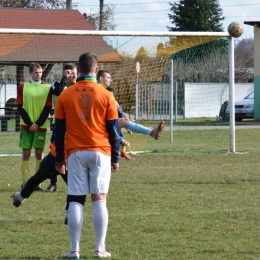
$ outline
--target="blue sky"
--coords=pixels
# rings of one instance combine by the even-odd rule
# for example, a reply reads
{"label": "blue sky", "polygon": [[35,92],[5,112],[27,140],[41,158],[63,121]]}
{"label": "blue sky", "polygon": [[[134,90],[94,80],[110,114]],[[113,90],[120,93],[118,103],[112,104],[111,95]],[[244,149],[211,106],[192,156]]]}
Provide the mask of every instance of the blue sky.
{"label": "blue sky", "polygon": [[[169,1],[157,0],[126,0],[122,1],[114,0],[104,0],[104,4],[114,4],[115,8],[114,10],[115,14],[114,19],[117,31],[168,31],[166,26],[171,26],[168,18],[169,8],[170,8]],[[260,0],[218,0],[223,11],[224,18],[223,27],[226,32],[229,24],[234,21],[241,22],[244,26],[244,33],[242,38],[250,38],[254,37],[253,26],[245,25],[243,21],[260,21]],[[90,12],[95,13],[99,12],[99,0],[79,0],[77,1],[73,0],[73,4],[77,2],[78,4],[78,9],[81,13],[86,12]]]}

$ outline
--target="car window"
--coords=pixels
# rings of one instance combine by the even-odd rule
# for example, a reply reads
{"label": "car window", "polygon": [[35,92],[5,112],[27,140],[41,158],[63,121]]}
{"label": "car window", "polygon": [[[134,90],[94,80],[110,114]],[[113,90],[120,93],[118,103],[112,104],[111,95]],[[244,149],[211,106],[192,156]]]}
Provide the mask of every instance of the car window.
{"label": "car window", "polygon": [[245,99],[254,99],[254,92],[250,93],[249,95],[244,98]]}

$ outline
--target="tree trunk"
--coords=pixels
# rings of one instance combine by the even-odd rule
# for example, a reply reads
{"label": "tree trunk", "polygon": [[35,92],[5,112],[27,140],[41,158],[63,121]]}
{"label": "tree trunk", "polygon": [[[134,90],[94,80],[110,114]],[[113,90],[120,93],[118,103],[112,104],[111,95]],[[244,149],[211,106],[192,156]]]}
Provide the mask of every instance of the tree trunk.
{"label": "tree trunk", "polygon": [[100,0],[100,17],[99,30],[102,30],[103,28],[103,12],[104,0]]}
{"label": "tree trunk", "polygon": [[72,0],[66,0],[66,9],[72,9]]}

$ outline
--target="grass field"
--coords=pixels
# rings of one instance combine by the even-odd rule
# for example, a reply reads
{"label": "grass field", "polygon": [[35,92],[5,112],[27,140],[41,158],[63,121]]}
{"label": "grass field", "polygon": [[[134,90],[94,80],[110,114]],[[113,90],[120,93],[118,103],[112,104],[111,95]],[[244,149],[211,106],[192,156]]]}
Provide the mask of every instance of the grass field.
{"label": "grass field", "polygon": [[[138,151],[177,152],[188,151],[192,152],[196,151],[205,152],[225,152],[230,151],[230,131],[228,122],[216,121],[216,118],[200,118],[198,119],[183,119],[173,123],[173,135],[172,133],[173,143],[170,142],[171,135],[170,130],[170,124],[166,120],[166,128],[159,142],[154,140],[148,136],[133,133],[133,136],[128,135],[124,129],[122,131],[126,139],[131,143],[131,148],[127,151],[132,152]],[[21,150],[18,146],[19,140],[19,132],[14,131],[15,125],[13,120],[9,120],[8,127],[8,131],[4,132],[0,132],[0,154],[21,154]],[[236,151],[245,151],[245,149],[251,150],[253,146],[257,145],[257,142],[249,142],[251,131],[247,139],[243,137],[249,134],[244,130],[238,130],[236,132]],[[158,122],[146,121],[139,122],[150,128],[158,124]],[[237,122],[237,127],[244,125],[248,125],[253,120],[245,120],[242,122]],[[46,140],[50,140],[51,134],[49,131]],[[48,151],[49,141],[46,141],[46,149]],[[200,131],[204,128],[208,128],[211,131]],[[256,124],[260,124],[260,122],[255,122]],[[255,131],[259,131],[256,128]]]}
{"label": "grass field", "polygon": [[[223,139],[216,131],[201,130],[196,133],[189,132],[189,140],[183,131],[177,131],[174,136],[174,149],[167,153],[160,152],[140,154],[133,156],[131,161],[121,160],[119,172],[113,174],[108,198],[109,224],[107,239],[107,250],[112,253],[112,259],[127,259],[131,260],[146,259],[174,259],[178,260],[195,259],[235,259],[260,259],[259,224],[260,220],[259,197],[260,168],[259,151],[259,129],[237,130],[236,139],[238,154],[229,154],[222,149]],[[70,246],[67,226],[63,224],[65,213],[66,187],[59,176],[58,190],[52,194],[41,192],[36,192],[19,208],[13,207],[11,196],[21,186],[20,161],[20,156],[2,156],[0,160],[0,202],[1,206],[0,221],[0,259],[60,259],[68,251]],[[91,217],[92,206],[88,197],[84,211],[84,221],[81,242],[81,259],[92,259],[95,246]],[[211,137],[216,145],[207,150],[201,148],[201,142]],[[166,147],[169,141],[162,138],[161,142]],[[33,172],[34,166],[33,158],[30,163]],[[49,180],[42,185],[47,188]]]}

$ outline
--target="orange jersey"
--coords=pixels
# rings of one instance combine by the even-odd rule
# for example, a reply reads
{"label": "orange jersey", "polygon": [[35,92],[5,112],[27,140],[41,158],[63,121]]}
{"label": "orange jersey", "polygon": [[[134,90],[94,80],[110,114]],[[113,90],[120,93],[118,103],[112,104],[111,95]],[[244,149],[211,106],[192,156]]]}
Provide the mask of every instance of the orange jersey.
{"label": "orange jersey", "polygon": [[[56,157],[57,153],[56,152],[56,147],[54,142],[52,142],[49,146],[51,154],[53,157]],[[67,161],[68,157],[66,153],[66,150],[65,153],[65,158]]]}
{"label": "orange jersey", "polygon": [[65,120],[66,124],[66,150],[69,155],[75,151],[84,150],[93,150],[111,156],[111,146],[109,142],[109,137],[106,128],[106,120],[114,120],[118,118],[117,106],[113,94],[108,91],[101,86],[92,81],[93,76],[89,76],[82,80],[71,86],[61,93],[59,97],[56,109],[55,118]]}

